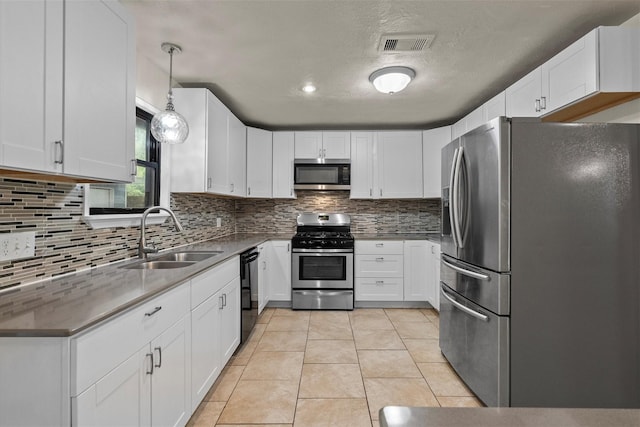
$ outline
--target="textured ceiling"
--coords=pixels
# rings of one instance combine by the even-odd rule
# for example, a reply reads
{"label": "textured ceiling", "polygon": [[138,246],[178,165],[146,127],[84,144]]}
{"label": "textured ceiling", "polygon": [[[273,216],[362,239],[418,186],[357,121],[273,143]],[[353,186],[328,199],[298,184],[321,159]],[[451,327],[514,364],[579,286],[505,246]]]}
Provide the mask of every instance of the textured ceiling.
{"label": "textured ceiling", "polygon": [[[138,54],[143,55],[168,72],[168,55],[160,50],[161,42],[168,41],[182,45],[183,53],[174,57],[174,77],[182,86],[208,86],[245,124],[271,129],[325,129],[426,128],[453,123],[597,25],[617,25],[640,13],[640,0],[562,0],[542,1],[448,0],[444,1],[296,0],[121,0],[136,16]],[[391,65],[409,66],[416,71],[416,77],[405,91],[391,96],[377,93],[367,77],[378,68]],[[390,33],[421,33],[436,34],[430,49],[414,53],[379,53],[378,44],[381,36]],[[308,80],[319,88],[310,96],[299,89]]]}

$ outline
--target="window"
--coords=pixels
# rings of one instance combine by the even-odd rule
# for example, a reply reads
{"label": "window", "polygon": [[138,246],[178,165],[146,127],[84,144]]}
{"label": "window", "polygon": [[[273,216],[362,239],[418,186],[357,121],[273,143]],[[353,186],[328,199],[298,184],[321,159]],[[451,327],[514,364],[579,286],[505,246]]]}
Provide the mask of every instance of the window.
{"label": "window", "polygon": [[137,176],[132,184],[91,184],[89,192],[89,215],[118,214],[131,214],[142,213],[147,207],[160,205],[160,145],[151,134],[150,127],[152,115],[137,107],[136,112],[135,145],[135,154],[137,165]]}

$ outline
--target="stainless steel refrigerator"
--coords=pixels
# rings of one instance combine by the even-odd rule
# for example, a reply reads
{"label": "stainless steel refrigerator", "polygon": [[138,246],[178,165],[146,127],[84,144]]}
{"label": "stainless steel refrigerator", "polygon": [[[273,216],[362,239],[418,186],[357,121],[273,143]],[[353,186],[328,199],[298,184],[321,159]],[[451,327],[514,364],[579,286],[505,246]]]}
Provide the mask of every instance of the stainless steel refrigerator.
{"label": "stainless steel refrigerator", "polygon": [[501,116],[451,142],[442,151],[442,236],[440,346],[444,355],[474,393],[489,406],[640,408],[640,125],[613,124],[543,123],[536,119],[508,119]]}

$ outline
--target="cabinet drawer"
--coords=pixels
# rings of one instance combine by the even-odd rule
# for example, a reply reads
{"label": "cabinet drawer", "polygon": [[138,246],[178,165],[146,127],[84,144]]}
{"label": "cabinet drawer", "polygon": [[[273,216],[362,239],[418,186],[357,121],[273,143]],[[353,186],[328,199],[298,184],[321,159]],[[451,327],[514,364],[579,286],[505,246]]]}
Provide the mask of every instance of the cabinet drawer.
{"label": "cabinet drawer", "polygon": [[355,297],[356,301],[403,301],[403,278],[362,278],[355,280]]}
{"label": "cabinet drawer", "polygon": [[390,254],[403,255],[403,241],[375,240],[355,240],[355,251],[356,255],[361,254]]}
{"label": "cabinet drawer", "polygon": [[189,312],[189,286],[184,284],[172,290],[138,306],[127,312],[103,323],[90,331],[71,340],[71,366],[76,368],[72,373],[71,395],[75,396],[84,390],[129,357],[143,345],[149,342]]}
{"label": "cabinet drawer", "polygon": [[356,255],[355,268],[355,277],[403,277],[403,255]]}
{"label": "cabinet drawer", "polygon": [[216,293],[232,280],[239,275],[240,270],[239,263],[239,257],[236,256],[192,279],[191,282],[191,308],[194,308],[203,302],[212,295]]}

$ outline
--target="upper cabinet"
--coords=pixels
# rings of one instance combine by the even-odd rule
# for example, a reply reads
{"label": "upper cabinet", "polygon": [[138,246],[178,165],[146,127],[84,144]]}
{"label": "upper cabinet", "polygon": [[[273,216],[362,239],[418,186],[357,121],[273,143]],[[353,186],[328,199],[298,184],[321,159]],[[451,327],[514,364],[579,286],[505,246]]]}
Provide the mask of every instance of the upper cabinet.
{"label": "upper cabinet", "polygon": [[305,131],[303,132],[295,132],[295,159],[350,159],[350,132],[332,131]]}
{"label": "upper cabinet", "polygon": [[247,197],[254,198],[272,198],[272,171],[273,167],[272,158],[272,132],[250,127],[247,127]]}
{"label": "upper cabinet", "polygon": [[272,198],[295,198],[293,177],[294,153],[294,132],[288,131],[278,131],[273,133],[273,187]]}
{"label": "upper cabinet", "polygon": [[135,174],[134,163],[135,91],[135,43],[134,20],[118,1],[44,1],[2,1],[0,5],[0,167],[41,173],[62,174],[69,176],[107,181],[130,182]]}
{"label": "upper cabinet", "polygon": [[171,146],[171,192],[203,192],[242,197],[246,195],[246,126],[238,119],[209,91],[203,88],[174,88],[174,103],[176,110],[182,114],[189,124],[190,134],[184,144]]}
{"label": "upper cabinet", "polygon": [[446,126],[429,130],[423,132],[422,140],[423,148],[423,188],[424,198],[441,198],[441,149],[451,141],[451,126]]}
{"label": "upper cabinet", "polygon": [[422,131],[386,131],[384,132],[354,132],[352,136],[351,183],[350,198],[386,198],[395,199],[423,197],[422,152]]}
{"label": "upper cabinet", "polygon": [[556,121],[571,121],[640,96],[640,62],[637,57],[637,53],[640,49],[640,29],[629,27],[598,27],[575,42],[510,87],[506,91],[506,115],[511,116],[544,116],[543,120]]}

